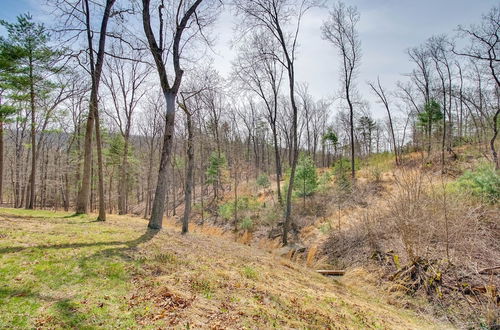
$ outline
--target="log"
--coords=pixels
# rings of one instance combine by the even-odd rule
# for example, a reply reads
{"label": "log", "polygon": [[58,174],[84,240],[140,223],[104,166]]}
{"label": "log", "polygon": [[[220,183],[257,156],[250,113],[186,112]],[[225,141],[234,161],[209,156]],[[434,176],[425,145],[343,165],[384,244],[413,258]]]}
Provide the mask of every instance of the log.
{"label": "log", "polygon": [[343,270],[317,270],[318,273],[327,276],[343,276],[345,273],[345,271]]}

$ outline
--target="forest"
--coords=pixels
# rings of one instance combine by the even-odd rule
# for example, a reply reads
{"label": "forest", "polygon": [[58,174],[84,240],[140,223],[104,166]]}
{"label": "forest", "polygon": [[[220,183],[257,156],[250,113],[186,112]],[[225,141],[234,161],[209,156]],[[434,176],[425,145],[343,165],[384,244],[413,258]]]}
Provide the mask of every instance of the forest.
{"label": "forest", "polygon": [[[45,5],[48,19],[40,19],[26,11],[13,20],[0,20],[0,328],[213,328],[217,329],[272,328],[343,329],[385,328],[440,329],[498,329],[500,325],[500,137],[500,5],[443,34],[429,35],[426,41],[401,50],[411,68],[390,85],[383,71],[363,82],[361,72],[366,57],[360,33],[364,12],[348,2],[312,0],[48,0]],[[336,88],[320,99],[300,73],[298,62],[318,60],[303,57],[304,20],[322,11],[326,19],[316,21],[329,61],[320,65],[335,71]],[[217,25],[230,14],[235,20],[230,29],[232,56],[227,74],[216,69]]]}

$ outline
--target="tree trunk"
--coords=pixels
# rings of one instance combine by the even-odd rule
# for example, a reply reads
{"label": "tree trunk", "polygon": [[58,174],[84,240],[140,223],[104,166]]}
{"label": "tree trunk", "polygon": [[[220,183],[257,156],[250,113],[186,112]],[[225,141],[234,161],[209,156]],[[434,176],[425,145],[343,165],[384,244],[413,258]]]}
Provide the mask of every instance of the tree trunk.
{"label": "tree trunk", "polygon": [[99,206],[99,211],[97,221],[105,221],[106,219],[105,201],[104,186],[103,164],[102,155],[102,148],[100,130],[100,126],[98,113],[97,106],[95,109],[95,126],[96,140],[97,150],[98,172],[98,184]]}
{"label": "tree trunk", "polygon": [[175,108],[175,102],[176,94],[169,92],[165,92],[164,95],[166,102],[166,116],[165,127],[162,150],[160,158],[160,165],[158,175],[158,179],[151,213],[151,217],[149,222],[148,227],[152,229],[161,229],[162,227],[163,216],[165,209],[165,201],[167,186],[167,172],[170,159],[174,132]]}
{"label": "tree trunk", "polygon": [[498,120],[500,113],[500,109],[498,109],[493,117],[493,129],[494,133],[490,141],[490,149],[492,154],[494,165],[496,170],[500,170],[500,166],[497,152],[495,148],[495,141],[497,137],[498,133]]}
{"label": "tree trunk", "polygon": [[36,131],[35,104],[35,93],[34,88],[33,65],[33,59],[30,54],[29,63],[29,68],[30,90],[30,96],[31,118],[31,166],[30,185],[30,189],[29,200],[27,200],[27,209],[34,209],[35,199],[36,175]]}
{"label": "tree trunk", "polygon": [[[92,41],[92,34],[90,24],[90,17],[88,0],[85,0],[84,5],[86,8],[86,28],[88,47],[91,77],[91,92],[89,106],[89,111],[86,126],[84,145],[84,159],[82,184],[78,194],[76,206],[76,213],[88,213],[88,207],[90,191],[90,180],[92,160],[92,138],[93,130],[96,119],[96,115],[98,112],[98,92],[104,60],[105,52],[106,31],[109,18],[111,14],[111,8],[116,0],[107,0],[101,23],[100,32],[99,45],[96,62],[94,62],[94,53]],[[102,156],[100,151],[102,146],[98,145],[98,158]],[[97,143],[100,144],[100,136],[96,137]],[[100,129],[96,127],[96,134]]]}
{"label": "tree trunk", "polygon": [[276,176],[277,186],[278,201],[281,207],[283,205],[283,201],[281,191],[281,183],[280,185],[281,177],[281,161],[280,157],[278,139],[276,129],[276,127],[274,127],[273,132],[273,138],[275,153]]}
{"label": "tree trunk", "polygon": [[298,141],[297,132],[298,110],[295,102],[294,85],[295,83],[293,69],[289,67],[289,84],[291,105],[293,110],[292,127],[292,139],[291,143],[292,147],[291,160],[291,169],[287,195],[285,218],[283,229],[283,234],[282,241],[284,245],[288,245],[288,232],[290,228],[291,224],[292,200],[292,194],[297,162],[298,156]]}
{"label": "tree trunk", "polygon": [[187,166],[186,171],[184,205],[185,205],[182,224],[182,233],[184,234],[188,232],[188,227],[189,219],[191,211],[192,203],[193,178],[194,166],[194,158],[193,139],[192,116],[187,110],[186,112],[188,137],[187,144]]}
{"label": "tree trunk", "polygon": [[351,176],[354,181],[355,177],[355,160],[354,129],[354,111],[353,107],[348,90],[348,88],[346,88],[346,95],[349,107],[350,113],[349,112],[350,126],[350,131],[351,151]]}
{"label": "tree trunk", "polygon": [[129,125],[127,125],[126,131],[124,139],[124,153],[122,159],[122,163],[120,167],[120,178],[119,176],[120,181],[118,195],[118,211],[121,216],[127,213],[127,207],[126,203],[128,186],[128,159],[129,137]]}

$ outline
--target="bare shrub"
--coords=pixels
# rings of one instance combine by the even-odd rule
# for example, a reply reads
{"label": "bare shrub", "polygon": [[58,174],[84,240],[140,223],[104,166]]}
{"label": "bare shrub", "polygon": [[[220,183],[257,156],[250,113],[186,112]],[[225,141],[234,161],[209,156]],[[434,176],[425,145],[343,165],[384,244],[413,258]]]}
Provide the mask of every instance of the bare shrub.
{"label": "bare shrub", "polygon": [[[395,288],[411,294],[421,293],[433,301],[437,314],[445,315],[459,326],[473,326],[479,324],[494,324],[498,319],[498,305],[500,298],[498,291],[500,284],[499,277],[483,271],[497,265],[500,258],[500,232],[498,226],[498,216],[491,206],[471,201],[466,194],[455,189],[440,175],[434,176],[418,169],[406,168],[395,173],[395,187],[388,192],[384,201],[369,205],[345,226],[340,230],[332,230],[329,238],[323,248],[332,264],[342,267],[350,267],[375,263],[385,268],[386,278],[395,283]],[[451,314],[445,311],[460,310],[460,313]]]}

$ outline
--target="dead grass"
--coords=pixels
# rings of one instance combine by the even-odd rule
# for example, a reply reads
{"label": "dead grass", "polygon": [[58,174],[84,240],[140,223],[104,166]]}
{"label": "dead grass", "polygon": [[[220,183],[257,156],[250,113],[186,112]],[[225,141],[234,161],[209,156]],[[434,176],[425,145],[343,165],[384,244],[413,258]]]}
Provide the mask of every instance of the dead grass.
{"label": "dead grass", "polygon": [[[344,329],[363,328],[420,329],[431,328],[442,329],[448,326],[401,308],[390,306],[370,283],[362,290],[319,275],[306,267],[259,249],[231,242],[221,236],[210,237],[200,231],[181,236],[176,228],[168,227],[160,232],[145,232],[145,221],[137,218],[110,216],[106,223],[91,222],[88,217],[64,218],[67,214],[55,213],[37,215],[37,211],[16,214],[16,210],[0,209],[0,229],[5,236],[0,242],[0,325],[10,328],[230,328],[329,328]],[[312,261],[312,249],[307,260]]]}
{"label": "dead grass", "polygon": [[341,267],[369,266],[375,262],[383,267],[381,271],[387,275],[399,271],[398,277],[388,276],[397,280],[393,289],[412,294],[421,293],[432,302],[424,307],[427,311],[448,319],[460,326],[469,327],[494,324],[498,317],[498,296],[495,291],[500,285],[497,276],[493,278],[478,274],[478,270],[493,266],[500,257],[498,223],[491,207],[473,202],[458,191],[451,189],[448,184],[450,178],[416,168],[403,168],[392,173],[392,183],[386,182],[383,194],[376,198],[369,199],[366,208],[343,209],[350,218],[348,224],[342,223],[342,230],[332,230],[329,239],[324,246],[330,262]]}

